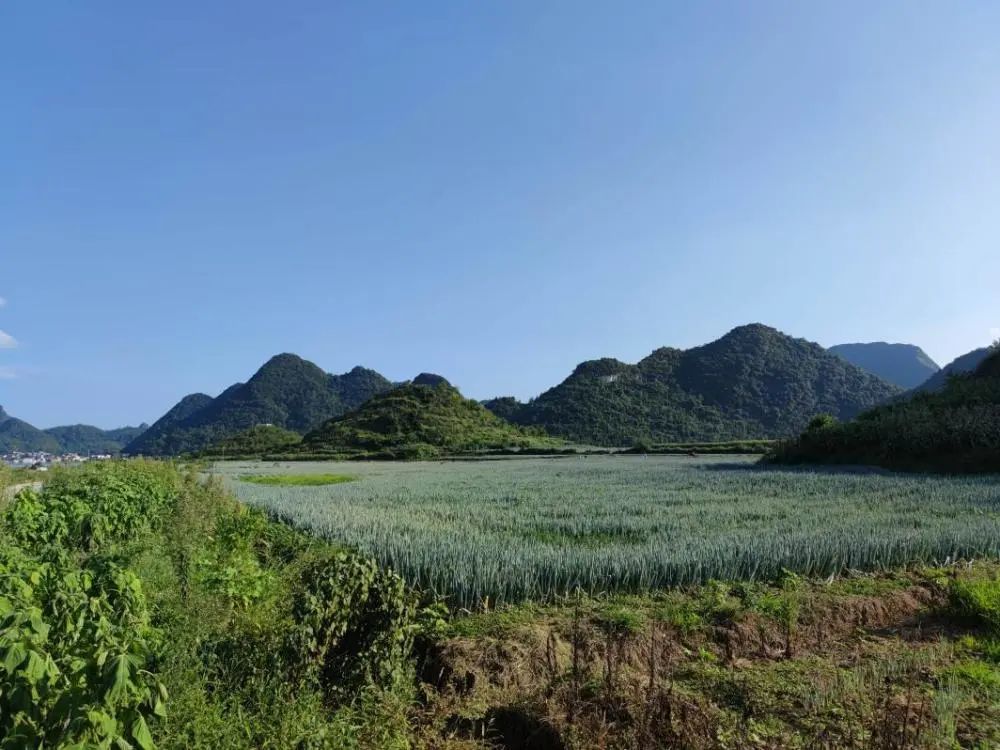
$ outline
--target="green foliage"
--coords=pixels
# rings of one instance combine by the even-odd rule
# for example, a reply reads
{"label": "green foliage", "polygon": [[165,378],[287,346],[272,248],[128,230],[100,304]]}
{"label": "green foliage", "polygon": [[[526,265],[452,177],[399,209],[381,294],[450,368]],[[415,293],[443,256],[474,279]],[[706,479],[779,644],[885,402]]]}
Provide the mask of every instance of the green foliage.
{"label": "green foliage", "polygon": [[806,430],[810,432],[814,432],[836,427],[840,423],[837,419],[831,415],[825,414],[815,416],[808,424]]}
{"label": "green foliage", "polygon": [[1000,697],[1000,670],[994,665],[979,660],[969,660],[954,665],[942,671],[942,677],[955,679],[958,683],[993,696]]}
{"label": "green foliage", "polygon": [[407,661],[416,631],[416,600],[399,577],[352,553],[335,552],[310,562],[301,572],[292,606],[293,627],[287,639],[288,660],[299,677],[322,687],[325,693],[341,702],[365,685],[399,686],[408,675]]}
{"label": "green foliage", "polygon": [[0,748],[53,747],[138,748],[241,748],[405,748],[409,731],[406,707],[412,699],[412,645],[443,633],[441,605],[422,606],[399,577],[350,552],[340,550],[237,504],[214,482],[202,483],[164,463],[136,461],[101,463],[51,475],[41,492],[24,491],[0,513]]}
{"label": "green foliage", "polygon": [[102,464],[55,475],[40,493],[31,490],[20,493],[3,514],[0,553],[0,664],[0,747],[72,746],[153,748],[150,726],[165,715],[166,690],[149,670],[161,647],[160,634],[152,625],[141,581],[118,561],[128,544],[150,530],[157,514],[167,511],[178,487],[165,467],[137,464]]}
{"label": "green foliage", "polygon": [[240,477],[240,481],[256,484],[275,486],[321,486],[344,483],[356,480],[357,476],[342,474],[290,474],[268,475],[244,475]]}
{"label": "green foliage", "polygon": [[970,375],[952,377],[940,391],[920,393],[909,399],[878,407],[847,423],[828,423],[819,428],[811,427],[797,439],[779,445],[770,456],[771,461],[779,463],[832,463],[877,465],[894,469],[951,472],[1000,472],[1000,353],[981,361],[978,371]]}
{"label": "green foliage", "polygon": [[151,628],[141,584],[134,575],[109,562],[95,558],[79,568],[65,556],[55,555],[43,561],[8,555],[0,564],[0,736],[0,747],[66,746],[80,743],[104,748],[130,741],[147,750],[153,745],[148,724],[165,715],[166,690],[147,669],[159,644],[157,632]]}
{"label": "green foliage", "polygon": [[330,421],[305,436],[301,451],[310,455],[361,455],[380,458],[396,458],[417,459],[449,454],[509,448],[526,448],[555,445],[559,442],[535,436],[505,422],[474,401],[463,398],[459,392],[444,381],[434,385],[409,384],[376,396],[356,411]]}
{"label": "green foliage", "polygon": [[602,610],[596,619],[597,626],[608,635],[618,637],[632,635],[641,632],[646,622],[646,618],[642,612],[625,606],[617,605]]}
{"label": "green foliage", "polygon": [[958,376],[963,376],[976,371],[979,366],[991,353],[991,348],[985,347],[969,352],[957,358],[931,377],[924,383],[914,390],[918,392],[935,392],[943,390],[951,378]]}
{"label": "green foliage", "polygon": [[288,451],[301,443],[301,435],[274,425],[257,425],[217,442],[200,452],[201,457],[228,459],[250,458]]}
{"label": "green foliage", "polygon": [[953,579],[950,589],[951,602],[957,614],[982,621],[1000,635],[1000,579],[988,578]]}
{"label": "green foliage", "polygon": [[156,523],[160,514],[166,511],[176,494],[176,489],[169,467],[143,462],[109,462],[89,464],[77,470],[55,473],[41,492],[23,491],[13,500],[2,522],[8,535],[18,543],[32,548],[47,544],[56,544],[66,548],[90,552],[132,540]]}
{"label": "green foliage", "polygon": [[529,403],[518,405],[505,398],[486,405],[517,424],[542,426],[552,435],[597,445],[631,445],[638,439],[663,442],[720,441],[787,436],[803,429],[814,414],[827,412],[845,420],[900,393],[900,389],[805,341],[788,337],[773,329],[756,324],[735,329],[718,341],[688,351],[660,348],[634,366],[607,358],[583,363],[566,380]]}
{"label": "green foliage", "polygon": [[128,454],[161,455],[177,455],[199,451],[254,427],[272,425],[300,434],[316,427],[324,421],[356,408],[373,396],[392,387],[391,383],[376,372],[359,367],[341,375],[330,375],[312,363],[291,354],[282,354],[274,357],[262,366],[247,383],[235,384],[214,399],[199,393],[186,397],[125,449]]}

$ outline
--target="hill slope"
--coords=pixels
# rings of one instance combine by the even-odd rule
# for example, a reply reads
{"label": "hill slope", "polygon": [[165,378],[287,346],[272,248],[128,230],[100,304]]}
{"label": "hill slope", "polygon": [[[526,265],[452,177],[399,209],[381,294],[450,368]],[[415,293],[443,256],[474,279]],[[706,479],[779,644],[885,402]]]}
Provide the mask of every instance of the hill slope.
{"label": "hill slope", "polygon": [[365,454],[382,457],[413,458],[491,449],[554,446],[560,442],[531,433],[507,423],[476,402],[465,398],[442,378],[433,385],[412,382],[376,396],[353,412],[329,421],[305,436],[301,448],[303,453],[350,455]]}
{"label": "hill slope", "polygon": [[113,454],[121,452],[124,447],[139,436],[148,428],[145,424],[138,427],[125,427],[109,430],[105,430],[89,425],[78,424],[49,428],[43,431],[56,439],[59,443],[63,452],[76,453],[83,455],[108,453]]}
{"label": "hill slope", "polygon": [[906,389],[911,389],[920,385],[940,370],[939,366],[919,347],[913,345],[881,342],[871,343],[849,343],[831,347],[827,350],[840,356],[849,362],[889,382]]}
{"label": "hill slope", "polygon": [[774,329],[758,324],[738,327],[715,342],[688,350],[660,348],[635,365],[608,358],[581,363],[565,381],[525,405],[508,398],[491,400],[485,404],[517,424],[542,426],[549,434],[600,445],[629,445],[640,439],[661,442],[707,441],[789,436],[801,430],[815,414],[826,412],[846,419],[900,393],[900,389],[824,350],[819,345],[785,335]]}
{"label": "hill slope", "polygon": [[779,447],[769,460],[779,463],[830,463],[875,465],[896,469],[923,471],[968,472],[1000,472],[1000,352],[994,352],[985,358],[974,372],[953,377],[940,390],[920,392],[910,398],[878,407],[847,423],[824,419],[816,419],[800,437]]}
{"label": "hill slope", "polygon": [[917,387],[916,391],[927,392],[941,391],[945,386],[950,376],[966,374],[974,372],[979,366],[991,353],[991,348],[985,347],[973,351],[959,357],[954,360]]}
{"label": "hill slope", "polygon": [[15,451],[31,452],[40,451],[55,453],[60,451],[61,447],[58,441],[52,436],[24,421],[10,416],[0,406],[0,454]]}
{"label": "hill slope", "polygon": [[225,438],[204,449],[199,455],[203,457],[228,458],[247,458],[286,452],[298,445],[302,439],[301,434],[273,425],[258,425]]}
{"label": "hill slope", "polygon": [[199,394],[187,397],[125,449],[129,454],[174,455],[201,450],[228,437],[258,425],[272,424],[296,432],[303,433],[329,419],[355,408],[374,395],[390,388],[392,383],[376,372],[358,366],[344,375],[330,375],[312,363],[292,354],[281,354],[272,358],[259,369],[249,381],[231,386],[215,399]]}

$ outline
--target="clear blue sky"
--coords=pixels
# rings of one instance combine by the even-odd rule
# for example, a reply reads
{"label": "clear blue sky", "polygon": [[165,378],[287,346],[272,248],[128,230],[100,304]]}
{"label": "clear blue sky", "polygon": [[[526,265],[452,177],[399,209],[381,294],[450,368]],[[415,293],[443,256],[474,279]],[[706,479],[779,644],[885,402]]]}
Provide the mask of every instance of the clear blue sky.
{"label": "clear blue sky", "polygon": [[0,297],[0,405],[39,426],[81,421],[107,427],[155,419],[187,392],[218,392],[278,352],[293,351],[336,373],[360,363],[402,380],[424,370],[443,373],[472,397],[535,395],[565,377],[580,360],[607,355],[634,362],[659,345],[693,346],[755,320],[822,344],[876,340],[916,342],[941,362],[987,342],[1000,321],[1000,2],[532,2],[103,2],[8,0],[0,8]]}

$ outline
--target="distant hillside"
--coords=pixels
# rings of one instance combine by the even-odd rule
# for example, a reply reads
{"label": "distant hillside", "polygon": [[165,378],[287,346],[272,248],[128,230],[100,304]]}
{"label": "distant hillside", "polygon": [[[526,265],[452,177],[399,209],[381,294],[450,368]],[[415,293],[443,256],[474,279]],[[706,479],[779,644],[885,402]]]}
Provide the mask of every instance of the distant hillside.
{"label": "distant hillside", "polygon": [[833,413],[845,419],[901,393],[900,389],[805,340],[792,338],[764,325],[738,327],[717,341],[687,351],[662,347],[635,365],[608,358],[581,363],[565,381],[525,405],[504,397],[485,404],[514,423],[542,427],[550,434],[589,444],[627,446],[639,440],[661,442],[713,441],[790,436],[801,430],[816,413]]}
{"label": "distant hillside", "polygon": [[78,424],[74,425],[54,427],[43,431],[56,439],[61,447],[61,452],[76,453],[83,455],[100,454],[117,454],[129,443],[143,433],[149,427],[143,424],[138,427],[126,427],[109,430],[103,430],[94,426]]}
{"label": "distant hillside", "polygon": [[875,342],[873,343],[851,343],[830,347],[828,351],[840,356],[849,362],[891,383],[906,389],[911,389],[920,385],[941,369],[920,347],[908,344]]}
{"label": "distant hillside", "polygon": [[256,425],[272,424],[301,434],[332,418],[353,409],[376,394],[393,387],[390,381],[374,371],[358,367],[342,375],[330,375],[312,363],[292,354],[282,354],[274,357],[262,366],[249,381],[231,386],[215,399],[199,394],[187,397],[125,449],[129,454],[172,455],[198,451]]}
{"label": "distant hillside", "polygon": [[119,453],[125,444],[136,437],[145,429],[145,425],[138,427],[127,427],[110,430],[105,430],[89,425],[77,425],[57,427],[41,430],[24,421],[10,417],[0,407],[0,453],[16,451],[31,452],[66,453],[77,453],[83,455],[106,453]]}
{"label": "distant hillside", "polygon": [[992,349],[986,347],[972,351],[959,357],[929,378],[917,387],[916,391],[928,392],[939,391],[944,388],[950,376],[971,373],[990,355]]}
{"label": "distant hillside", "polygon": [[443,379],[431,381],[425,378],[421,382],[437,384],[420,384],[415,381],[376,396],[355,411],[329,421],[305,436],[300,450],[304,453],[330,455],[369,455],[375,457],[416,458],[493,449],[555,446],[561,443],[516,427],[494,415],[477,402],[466,399]]}
{"label": "distant hillside", "polygon": [[29,452],[42,451],[54,453],[59,452],[61,447],[58,441],[52,436],[24,421],[10,416],[0,406],[0,453],[19,451]]}
{"label": "distant hillside", "polygon": [[780,446],[769,459],[777,463],[828,463],[876,465],[893,469],[958,473],[973,472],[1000,472],[1000,352],[993,352],[983,359],[974,372],[957,375],[946,382],[941,389],[918,392],[908,400],[901,400],[870,410],[849,423],[826,418],[817,418],[801,436]]}
{"label": "distant hillside", "polygon": [[302,436],[298,433],[272,425],[258,425],[228,437],[204,449],[199,455],[203,457],[222,458],[257,457],[270,454],[287,452],[301,442]]}

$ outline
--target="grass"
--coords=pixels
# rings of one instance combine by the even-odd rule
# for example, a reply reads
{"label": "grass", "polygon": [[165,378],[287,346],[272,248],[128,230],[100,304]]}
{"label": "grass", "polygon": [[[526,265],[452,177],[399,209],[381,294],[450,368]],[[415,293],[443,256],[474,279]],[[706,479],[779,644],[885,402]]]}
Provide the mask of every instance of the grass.
{"label": "grass", "polygon": [[343,474],[288,474],[266,475],[251,475],[241,475],[240,480],[247,483],[270,486],[283,486],[306,487],[333,485],[355,481],[355,476]]}
{"label": "grass", "polygon": [[[644,592],[712,580],[774,580],[785,570],[822,577],[845,570],[886,570],[911,563],[931,563],[1000,554],[1000,485],[988,477],[951,478],[878,473],[764,469],[747,459],[650,456],[590,456],[550,460],[517,458],[463,462],[278,464],[273,472],[287,477],[312,476],[318,471],[350,471],[365,481],[301,490],[232,482],[238,497],[325,537],[363,551],[419,587],[445,595],[450,604],[472,609],[504,602],[554,599],[581,589],[588,592]],[[224,477],[239,478],[252,465],[234,463],[215,466]]]}

